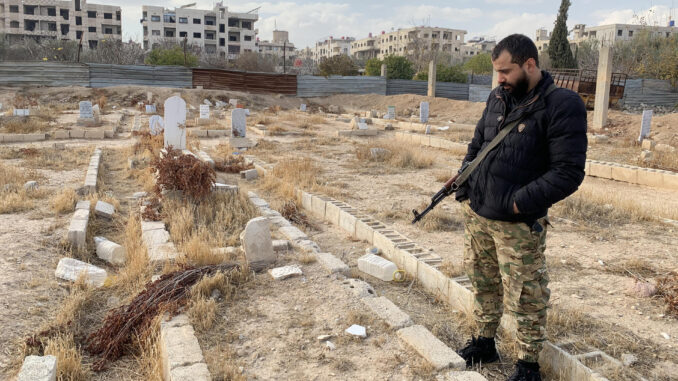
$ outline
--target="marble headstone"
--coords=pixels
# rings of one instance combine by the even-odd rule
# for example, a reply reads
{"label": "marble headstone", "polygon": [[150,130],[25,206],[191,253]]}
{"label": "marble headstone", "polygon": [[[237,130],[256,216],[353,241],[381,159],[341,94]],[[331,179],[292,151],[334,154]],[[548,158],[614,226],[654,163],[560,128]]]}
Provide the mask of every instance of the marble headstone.
{"label": "marble headstone", "polygon": [[83,101],[79,102],[79,111],[80,115],[79,117],[83,119],[90,119],[94,118],[92,103],[89,101]]}
{"label": "marble headstone", "polygon": [[307,108],[306,104],[301,104],[300,107],[300,111],[305,112]]}
{"label": "marble headstone", "polygon": [[203,105],[200,105],[200,119],[209,119],[210,115],[210,106],[205,104],[201,104]]}
{"label": "marble headstone", "polygon": [[179,96],[175,95],[167,99],[164,104],[164,120],[165,124],[164,137],[164,147],[167,148],[171,146],[176,149],[185,150],[186,148],[186,131],[185,127],[186,123],[186,102]]}
{"label": "marble headstone", "polygon": [[155,113],[156,111],[156,105],[154,104],[146,104],[145,107],[146,113]]}
{"label": "marble headstone", "polygon": [[649,136],[651,127],[651,121],[653,114],[653,110],[649,109],[651,110],[644,110],[642,114],[641,127],[641,129],[638,141],[642,141],[645,138]]}
{"label": "marble headstone", "polygon": [[164,129],[164,122],[162,117],[158,115],[152,115],[149,119],[149,127],[151,135],[155,136],[162,132]]}
{"label": "marble headstone", "polygon": [[232,109],[231,116],[231,137],[246,137],[246,111],[240,108]]}
{"label": "marble headstone", "polygon": [[396,113],[395,106],[388,106],[387,109],[387,113],[385,119],[395,119],[396,115]]}
{"label": "marble headstone", "polygon": [[420,122],[423,123],[427,123],[429,118],[429,103],[427,102],[421,102],[420,105]]}

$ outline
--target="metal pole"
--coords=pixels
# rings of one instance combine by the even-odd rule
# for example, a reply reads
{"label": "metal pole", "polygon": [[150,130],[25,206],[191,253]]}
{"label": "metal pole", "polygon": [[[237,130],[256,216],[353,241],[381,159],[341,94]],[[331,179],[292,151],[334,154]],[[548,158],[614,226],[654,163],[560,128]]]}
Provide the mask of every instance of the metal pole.
{"label": "metal pole", "polygon": [[284,41],[283,52],[283,74],[287,73],[286,72],[286,41]]}

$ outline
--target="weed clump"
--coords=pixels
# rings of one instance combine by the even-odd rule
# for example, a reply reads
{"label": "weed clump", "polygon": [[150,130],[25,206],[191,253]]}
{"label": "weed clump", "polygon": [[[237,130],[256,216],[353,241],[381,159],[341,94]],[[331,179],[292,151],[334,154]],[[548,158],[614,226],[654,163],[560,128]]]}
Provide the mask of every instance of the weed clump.
{"label": "weed clump", "polygon": [[243,156],[233,155],[229,155],[223,160],[221,160],[215,163],[215,168],[217,171],[229,173],[238,173],[242,171],[255,168],[251,163],[245,163],[245,160]]}
{"label": "weed clump", "polygon": [[673,272],[668,275],[657,279],[658,294],[663,297],[667,305],[667,313],[677,318],[678,318],[678,272]]}
{"label": "weed clump", "polygon": [[154,159],[150,164],[158,174],[155,190],[156,194],[160,196],[163,190],[168,191],[181,191],[183,196],[198,200],[204,199],[211,193],[216,177],[214,170],[206,163],[191,155],[185,155],[179,150],[170,147],[165,155]]}

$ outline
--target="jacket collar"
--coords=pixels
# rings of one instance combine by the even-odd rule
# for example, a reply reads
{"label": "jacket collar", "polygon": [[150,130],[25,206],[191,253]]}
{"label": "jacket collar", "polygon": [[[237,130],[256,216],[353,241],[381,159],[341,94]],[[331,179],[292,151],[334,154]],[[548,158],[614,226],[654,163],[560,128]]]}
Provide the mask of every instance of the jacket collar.
{"label": "jacket collar", "polygon": [[[544,99],[545,92],[554,81],[550,74],[543,70],[541,72],[542,78],[534,89],[530,91],[520,104],[513,108],[507,117],[505,123],[509,123],[520,118],[527,113],[532,113],[538,110],[545,108],[546,105]],[[508,94],[502,87],[498,87],[498,91],[494,94],[505,103],[507,102],[506,98]]]}

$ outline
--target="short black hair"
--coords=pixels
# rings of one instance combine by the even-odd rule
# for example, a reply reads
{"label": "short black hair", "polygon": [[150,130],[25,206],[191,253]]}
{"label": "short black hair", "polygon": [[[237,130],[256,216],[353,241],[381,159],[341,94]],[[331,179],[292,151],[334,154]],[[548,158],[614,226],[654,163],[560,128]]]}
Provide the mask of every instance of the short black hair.
{"label": "short black hair", "polygon": [[521,66],[530,58],[534,59],[537,67],[539,67],[539,60],[537,48],[533,41],[527,36],[520,34],[512,34],[501,40],[494,48],[492,52],[492,61],[496,60],[502,52],[506,50],[512,56],[512,62]]}

